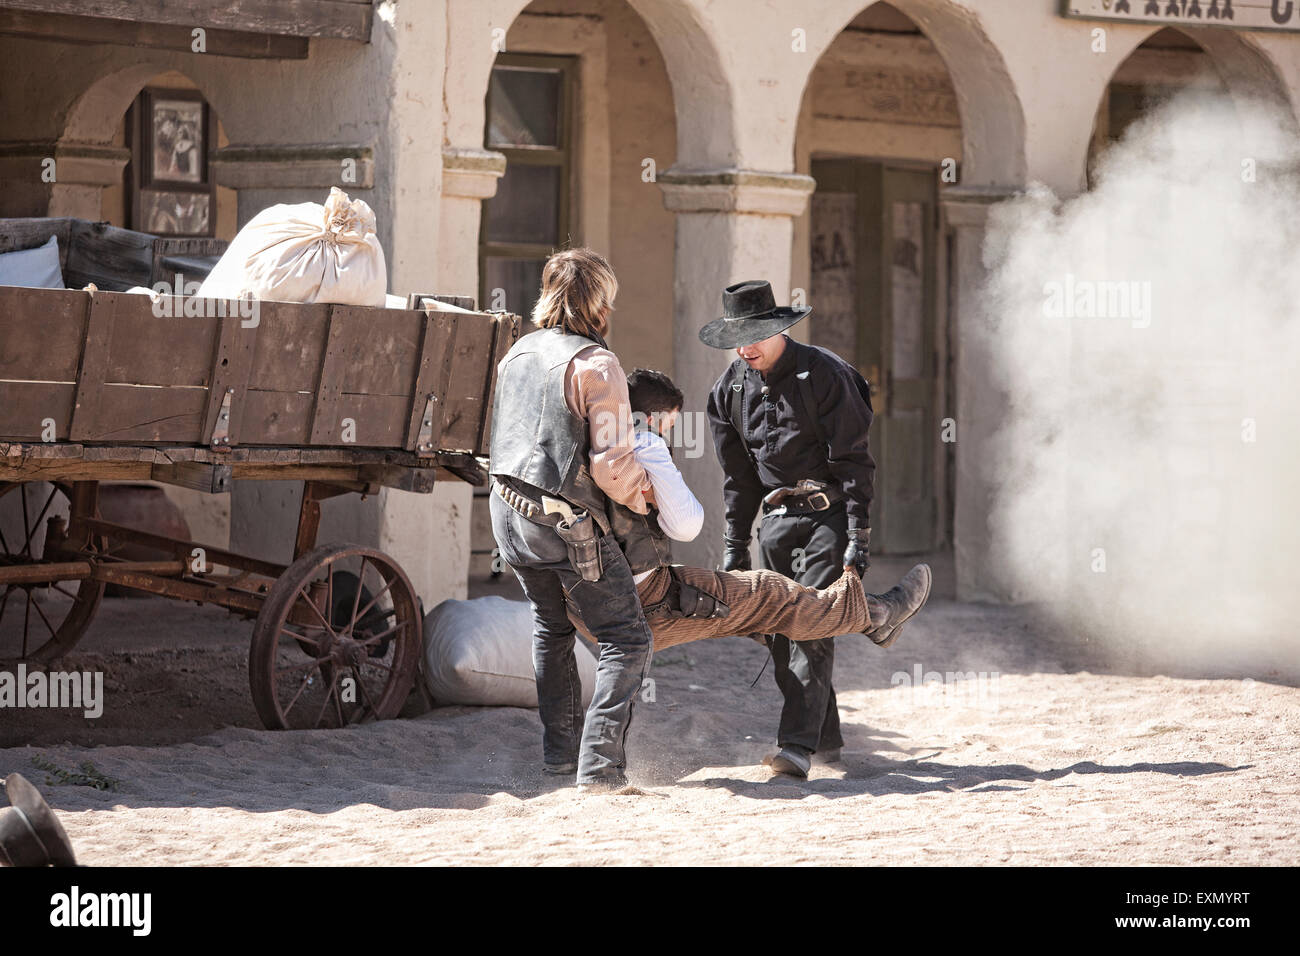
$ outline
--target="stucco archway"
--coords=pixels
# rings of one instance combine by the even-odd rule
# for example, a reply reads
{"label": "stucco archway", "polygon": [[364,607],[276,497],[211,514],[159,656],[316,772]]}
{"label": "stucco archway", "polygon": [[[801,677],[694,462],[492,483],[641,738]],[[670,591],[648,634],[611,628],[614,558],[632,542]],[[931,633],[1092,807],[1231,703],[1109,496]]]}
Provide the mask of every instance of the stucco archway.
{"label": "stucco archway", "polygon": [[[213,116],[216,139],[204,145],[209,152],[224,141],[225,132],[219,105],[210,100],[208,89],[183,72],[153,63],[137,63],[99,76],[71,100],[53,148],[60,174],[50,189],[49,215],[69,215],[127,225],[133,201],[128,184],[123,182],[123,172],[130,157],[130,135],[122,136],[124,118],[140,91],[158,79],[166,85],[191,86],[203,96]],[[217,187],[216,200],[209,208],[209,225],[217,236],[232,237],[236,223],[236,191]],[[129,223],[136,229],[146,229],[140,221]]]}
{"label": "stucco archway", "polygon": [[[735,139],[734,119],[731,115],[731,88],[721,66],[724,60],[708,20],[693,0],[626,0],[650,29],[667,67],[677,109],[679,159],[704,158],[731,149]],[[485,98],[492,66],[498,53],[503,51],[507,31],[532,0],[488,0],[471,5],[453,5],[449,12],[446,114],[446,145],[466,149],[481,146],[485,117]]]}
{"label": "stucco archway", "polygon": [[[111,142],[123,115],[139,93],[154,77],[171,72],[173,68],[155,63],[138,63],[100,77],[76,97],[69,106],[59,139],[60,144],[105,144]],[[221,102],[198,80],[185,75],[201,90],[214,111],[225,123],[226,113]]]}
{"label": "stucco archway", "polygon": [[[1223,29],[1187,27],[1157,27],[1135,38],[1114,70],[1104,76],[1091,119],[1092,129],[1087,152],[1087,174],[1091,186],[1095,165],[1109,143],[1113,142],[1135,116],[1177,91],[1196,91],[1227,99],[1239,110],[1264,118],[1268,125],[1281,121],[1294,134],[1297,130],[1296,117],[1286,84],[1276,66],[1250,35]],[[1249,127],[1238,126],[1223,131],[1223,136],[1247,137]],[[1159,56],[1179,58],[1162,63]],[[1115,97],[1125,96],[1117,109]]]}
{"label": "stucco archway", "polygon": [[1279,71],[1269,55],[1258,44],[1252,35],[1238,31],[1200,27],[1188,27],[1179,29],[1196,42],[1213,60],[1231,96],[1237,101],[1263,101],[1282,108],[1294,126],[1295,120],[1294,105]]}
{"label": "stucco archway", "polygon": [[[984,29],[976,12],[953,0],[890,0],[891,5],[911,19],[936,48],[948,71],[957,97],[963,148],[962,185],[1012,187],[1026,183],[1025,115],[1016,88],[1001,52]],[[822,38],[819,46],[813,48],[812,66],[854,18],[875,4],[848,1],[838,4],[834,30]],[[804,83],[813,72],[809,70]]]}

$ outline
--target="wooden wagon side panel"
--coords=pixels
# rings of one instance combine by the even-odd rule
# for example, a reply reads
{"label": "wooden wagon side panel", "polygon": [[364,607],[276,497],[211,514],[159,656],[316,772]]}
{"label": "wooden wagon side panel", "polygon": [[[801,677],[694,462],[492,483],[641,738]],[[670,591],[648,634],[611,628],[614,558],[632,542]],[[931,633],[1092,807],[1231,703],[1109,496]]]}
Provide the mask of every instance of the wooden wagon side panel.
{"label": "wooden wagon side panel", "polygon": [[425,455],[433,453],[440,445],[443,417],[441,411],[446,399],[459,317],[457,313],[437,311],[425,311],[420,313],[423,317],[418,369],[410,405],[405,448]]}
{"label": "wooden wagon side panel", "polygon": [[189,444],[199,442],[207,398],[207,388],[189,388],[143,387],[108,383],[104,385],[99,394],[99,411],[88,431],[76,440],[109,443],[168,443]]}
{"label": "wooden wagon side panel", "polygon": [[489,362],[483,387],[483,419],[479,437],[480,441],[474,452],[480,456],[488,456],[495,396],[496,371],[500,362],[519,337],[521,320],[519,316],[506,313],[495,315],[494,346]]}
{"label": "wooden wagon side panel", "polygon": [[[221,322],[218,317],[183,315],[185,300],[175,297],[164,297],[155,305],[145,296],[96,292],[94,302],[112,301],[115,311],[105,373],[105,382],[126,385],[206,389],[210,383],[211,361]],[[190,303],[206,301],[191,299]]]}
{"label": "wooden wagon side panel", "polygon": [[420,361],[419,350],[423,323],[421,312],[335,305],[331,312],[325,352],[322,358],[312,422],[311,445],[371,447],[402,447],[406,435],[411,393],[415,386]]}
{"label": "wooden wagon side panel", "polygon": [[[231,303],[104,292],[0,289],[0,440],[35,441],[52,438],[92,444],[161,444],[205,446],[221,451],[249,446],[351,449],[406,449],[427,456],[437,452],[486,454],[496,364],[515,339],[518,320],[512,316],[454,311],[380,309],[339,305],[259,302],[256,320],[248,324]],[[44,423],[54,420],[53,437]]]}
{"label": "wooden wagon side panel", "polygon": [[492,316],[481,314],[464,314],[459,316],[458,326],[451,353],[451,364],[445,399],[442,405],[442,425],[439,449],[476,452],[480,444],[485,406],[485,366],[493,355],[496,325]]}
{"label": "wooden wagon side panel", "polygon": [[53,422],[54,439],[67,440],[74,401],[79,360],[85,335],[90,296],[85,292],[69,290],[40,290],[0,286],[0,439],[42,441],[51,437],[46,422]]}
{"label": "wooden wagon side panel", "polygon": [[219,329],[218,319],[175,314],[181,305],[180,299],[166,299],[156,305],[150,298],[138,295],[98,292],[92,294],[70,433],[73,441],[132,443],[199,443],[205,415],[212,357]]}
{"label": "wooden wagon side panel", "polygon": [[260,327],[260,314],[257,321],[248,320],[238,314],[225,317],[221,323],[213,356],[200,439],[218,449],[240,444],[248,408],[248,383],[253,370]]}
{"label": "wooden wagon side panel", "polygon": [[257,338],[245,393],[234,397],[240,426],[234,440],[240,445],[307,445],[310,440],[317,382],[327,335],[331,306],[327,304],[293,304],[264,301],[259,303]]}

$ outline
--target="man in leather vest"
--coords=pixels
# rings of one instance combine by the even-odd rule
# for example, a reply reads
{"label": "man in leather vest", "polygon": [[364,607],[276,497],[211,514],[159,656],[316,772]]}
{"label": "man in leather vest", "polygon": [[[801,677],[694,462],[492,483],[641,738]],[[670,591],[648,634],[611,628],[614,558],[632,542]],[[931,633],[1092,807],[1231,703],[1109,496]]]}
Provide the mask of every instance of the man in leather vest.
{"label": "man in leather vest", "polygon": [[[490,451],[493,492],[489,499],[493,530],[501,556],[514,569],[534,613],[534,664],[543,734],[544,771],[557,774],[577,773],[579,787],[612,791],[626,785],[625,744],[634,704],[650,665],[652,642],[628,563],[611,532],[607,507],[612,500],[634,513],[645,513],[652,488],[632,449],[633,430],[624,373],[603,340],[618,283],[605,259],[587,249],[558,252],[544,265],[541,297],[532,316],[540,331],[522,337],[499,363]],[[600,646],[594,694],[584,717],[574,650],[574,628],[567,615],[566,599],[577,607]]]}
{"label": "man in leather vest", "polygon": [[[710,347],[735,350],[738,357],[716,382],[708,400],[708,413],[718,458],[723,469],[726,516],[723,569],[748,569],[752,524],[761,507],[759,542],[764,566],[791,576],[802,584],[823,588],[850,568],[860,575],[868,569],[869,519],[875,468],[866,440],[872,417],[868,388],[855,369],[829,351],[794,341],[782,333],[812,311],[805,307],[777,307],[768,281],[747,281],[728,287],[723,294],[724,315],[703,327],[699,338]],[[843,743],[832,680],[834,641],[794,642],[779,632],[770,641],[776,680],[784,698],[773,770],[806,777],[815,751],[829,762],[837,760]]]}

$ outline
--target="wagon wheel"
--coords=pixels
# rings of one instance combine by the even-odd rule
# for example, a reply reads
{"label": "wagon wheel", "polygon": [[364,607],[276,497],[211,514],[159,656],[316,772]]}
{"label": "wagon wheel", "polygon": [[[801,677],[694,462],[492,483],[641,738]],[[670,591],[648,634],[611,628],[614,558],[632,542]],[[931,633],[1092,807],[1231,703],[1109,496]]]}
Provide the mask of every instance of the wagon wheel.
{"label": "wagon wheel", "polygon": [[411,689],[420,652],[421,628],[418,598],[401,568],[382,552],[354,545],[325,545],[298,558],[272,586],[256,620],[249,656],[250,690],[259,716],[268,729],[298,729],[332,727],[397,716]]}
{"label": "wagon wheel", "polygon": [[[34,583],[0,584],[0,659],[26,659],[41,662],[49,662],[69,652],[83,635],[103,597],[104,583],[85,579]],[[0,521],[0,567],[26,566],[72,560],[72,554],[58,554],[46,539],[52,519],[66,530],[64,515],[70,515],[75,500],[73,484],[53,483],[44,494],[36,483],[0,483],[0,514],[6,515],[9,521]],[[93,512],[97,482],[79,482]],[[103,539],[96,537],[76,554],[94,554],[104,549]],[[16,527],[21,513],[21,528]]]}

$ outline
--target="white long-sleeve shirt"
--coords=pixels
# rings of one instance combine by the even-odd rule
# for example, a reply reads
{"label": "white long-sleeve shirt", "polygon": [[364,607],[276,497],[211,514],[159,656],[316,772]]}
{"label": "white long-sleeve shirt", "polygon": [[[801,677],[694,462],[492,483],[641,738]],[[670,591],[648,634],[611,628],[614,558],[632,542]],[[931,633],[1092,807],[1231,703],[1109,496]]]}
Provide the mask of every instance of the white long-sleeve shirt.
{"label": "white long-sleeve shirt", "polygon": [[[686,484],[683,477],[673,461],[664,439],[653,432],[638,430],[635,437],[634,454],[637,462],[649,477],[656,499],[659,525],[667,536],[678,541],[690,541],[697,537],[703,527],[703,507]],[[653,572],[647,571],[633,576],[637,584]]]}

